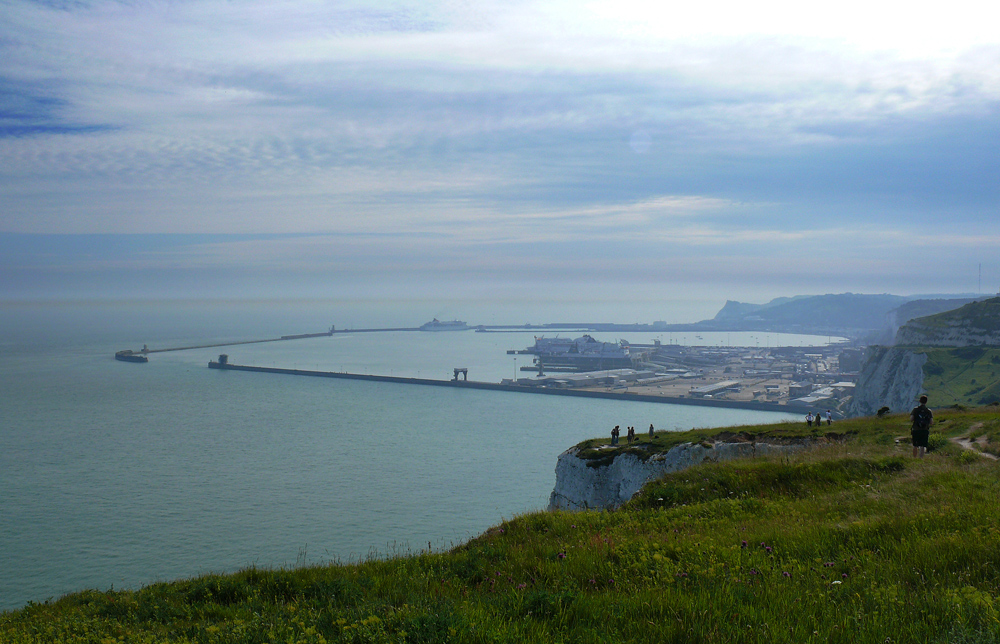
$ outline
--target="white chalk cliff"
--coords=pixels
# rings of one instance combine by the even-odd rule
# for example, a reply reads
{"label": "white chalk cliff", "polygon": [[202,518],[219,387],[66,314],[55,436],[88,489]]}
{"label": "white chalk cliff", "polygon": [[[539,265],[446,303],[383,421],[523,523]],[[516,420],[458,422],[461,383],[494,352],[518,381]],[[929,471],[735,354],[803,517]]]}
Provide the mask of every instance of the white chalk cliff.
{"label": "white chalk cliff", "polygon": [[556,485],[550,496],[549,510],[566,509],[573,510],[615,508],[625,503],[647,483],[667,473],[678,471],[708,461],[723,461],[744,457],[760,456],[777,453],[787,453],[804,449],[806,442],[786,445],[746,442],[716,442],[713,447],[695,443],[684,443],[676,446],[665,453],[655,454],[644,460],[633,454],[620,454],[608,464],[592,467],[594,462],[578,458],[578,447],[571,448],[559,456],[556,468]]}
{"label": "white chalk cliff", "polygon": [[872,346],[866,349],[853,396],[847,410],[847,415],[851,417],[875,415],[882,406],[889,407],[891,413],[899,413],[909,411],[916,405],[923,386],[924,379],[923,366],[927,360],[927,356],[904,348],[896,347]]}

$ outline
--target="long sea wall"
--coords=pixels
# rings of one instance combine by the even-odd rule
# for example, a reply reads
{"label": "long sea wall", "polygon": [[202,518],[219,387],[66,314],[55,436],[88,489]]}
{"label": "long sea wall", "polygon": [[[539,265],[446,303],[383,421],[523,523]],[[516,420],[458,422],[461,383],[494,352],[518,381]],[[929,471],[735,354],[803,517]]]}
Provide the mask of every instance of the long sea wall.
{"label": "long sea wall", "polygon": [[635,454],[625,453],[618,455],[608,464],[594,466],[594,462],[577,456],[579,449],[574,446],[559,456],[556,468],[556,484],[550,496],[549,510],[613,509],[620,506],[629,500],[648,482],[668,473],[679,471],[705,462],[722,461],[798,451],[808,446],[807,440],[798,443],[783,445],[748,442],[717,442],[713,444],[685,443],[676,446],[665,453],[655,454],[644,460]]}

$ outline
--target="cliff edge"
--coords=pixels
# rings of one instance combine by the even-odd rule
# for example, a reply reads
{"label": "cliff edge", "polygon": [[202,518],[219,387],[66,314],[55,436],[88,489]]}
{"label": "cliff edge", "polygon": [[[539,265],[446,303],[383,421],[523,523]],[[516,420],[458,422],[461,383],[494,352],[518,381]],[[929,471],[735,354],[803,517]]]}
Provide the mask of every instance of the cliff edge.
{"label": "cliff edge", "polygon": [[1000,346],[1000,296],[982,301],[974,301],[952,310],[911,320],[898,329],[895,340],[896,345],[914,345],[940,347]]}
{"label": "cliff edge", "polygon": [[[780,453],[788,453],[804,449],[813,439],[804,439],[788,444],[775,444],[751,442],[720,442],[682,443],[663,453],[652,454],[645,459],[633,453],[618,453],[610,461],[579,458],[580,446],[571,448],[559,456],[556,468],[556,484],[550,496],[549,510],[613,509],[623,505],[648,482],[668,473],[685,469],[704,462],[721,461]],[[616,450],[608,445],[607,450]]]}

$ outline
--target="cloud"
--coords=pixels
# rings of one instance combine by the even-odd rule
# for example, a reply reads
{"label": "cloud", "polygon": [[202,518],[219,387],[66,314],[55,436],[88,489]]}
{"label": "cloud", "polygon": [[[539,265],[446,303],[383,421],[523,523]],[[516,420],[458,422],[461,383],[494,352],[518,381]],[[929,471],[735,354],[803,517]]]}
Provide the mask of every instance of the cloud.
{"label": "cloud", "polygon": [[823,266],[805,246],[824,245],[873,270],[878,253],[920,271],[894,248],[914,226],[949,256],[989,250],[974,241],[998,235],[1000,103],[1000,40],[994,28],[996,9],[961,1],[945,11],[921,12],[897,3],[849,3],[836,8],[783,2],[654,6],[644,2],[459,2],[325,3],[282,0],[97,3],[10,1],[0,7],[0,231],[30,233],[311,234],[315,237],[218,241],[129,258],[155,267],[238,265],[242,258],[266,266],[315,264],[342,271],[375,255],[387,266],[432,271],[437,261],[475,272],[501,270],[505,255],[517,255],[522,269],[590,275],[585,258],[603,246],[615,249],[592,270],[609,272],[636,247],[650,266],[693,275],[675,259],[712,273],[745,270],[725,257],[754,258],[761,275]]}

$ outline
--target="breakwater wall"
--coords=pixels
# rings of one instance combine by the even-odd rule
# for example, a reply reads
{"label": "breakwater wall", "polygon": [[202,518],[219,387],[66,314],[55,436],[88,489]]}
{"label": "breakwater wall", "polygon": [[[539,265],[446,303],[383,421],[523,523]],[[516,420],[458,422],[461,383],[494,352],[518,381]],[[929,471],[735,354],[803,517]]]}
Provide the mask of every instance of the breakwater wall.
{"label": "breakwater wall", "polygon": [[328,337],[338,334],[385,332],[408,331],[417,331],[421,329],[414,327],[404,328],[371,328],[331,330],[324,332],[295,334],[272,338],[234,341],[176,347],[153,349],[146,347],[140,350],[133,350],[132,353],[144,355],[148,354],[233,346],[277,342],[284,341]]}
{"label": "breakwater wall", "polygon": [[363,374],[242,365],[212,361],[207,365],[212,369],[342,379],[392,383],[520,393],[527,394],[549,395],[672,404],[793,413],[797,411],[776,403],[736,401],[712,399],[681,398],[624,392],[565,389],[510,384],[460,380],[447,380]]}

